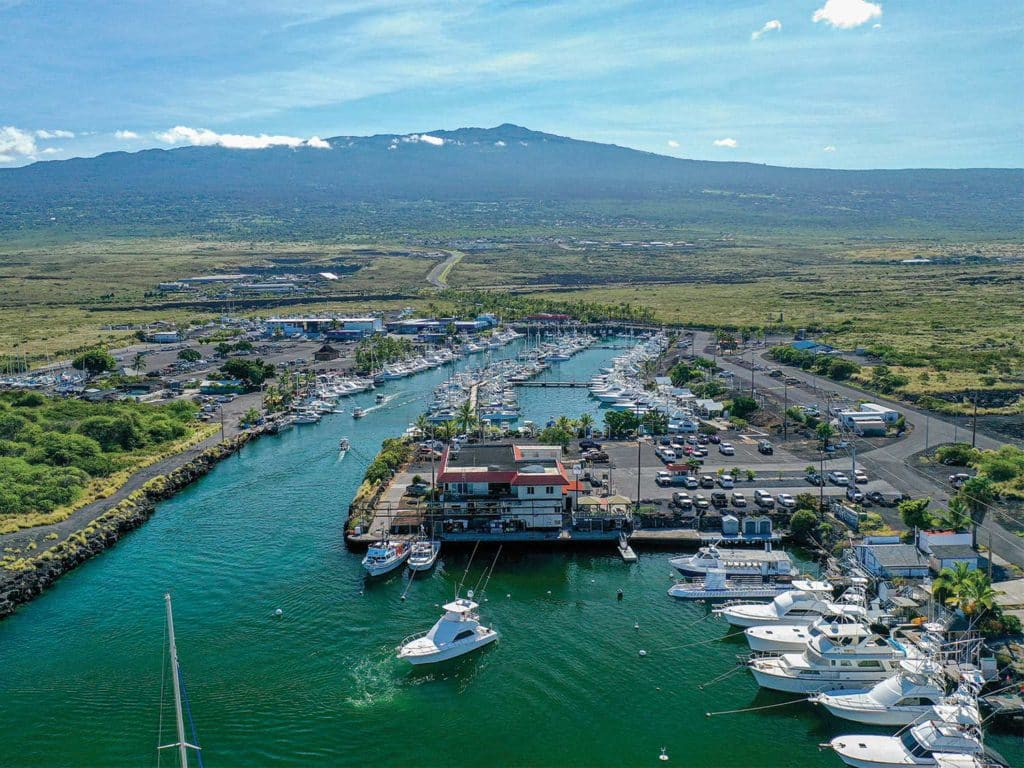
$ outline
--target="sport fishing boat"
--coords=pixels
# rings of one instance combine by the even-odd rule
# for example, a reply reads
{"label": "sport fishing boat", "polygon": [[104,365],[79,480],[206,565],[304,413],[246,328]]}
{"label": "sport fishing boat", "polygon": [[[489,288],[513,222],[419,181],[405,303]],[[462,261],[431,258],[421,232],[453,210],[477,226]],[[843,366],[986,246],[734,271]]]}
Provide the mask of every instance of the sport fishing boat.
{"label": "sport fishing boat", "polygon": [[829,611],[829,600],[832,595],[832,585],[827,582],[820,582],[799,580],[792,583],[793,588],[774,597],[770,603],[735,602],[715,609],[715,613],[725,618],[728,623],[737,627],[748,627],[784,624],[810,624]]}
{"label": "sport fishing boat", "polygon": [[384,540],[370,546],[361,563],[370,576],[379,576],[394,570],[408,559],[410,552],[410,547],[403,542],[392,542]]}
{"label": "sport fishing boat", "polygon": [[358,408],[353,409],[352,414],[353,418],[359,419],[366,415],[366,411],[362,408]]}
{"label": "sport fishing boat", "polygon": [[986,768],[997,768],[1009,765],[1001,757],[985,748],[981,726],[982,722],[976,703],[969,701],[954,702],[936,706],[939,717],[920,723],[891,736],[863,734],[840,736],[821,746],[832,748],[844,763],[855,768],[892,768],[896,766],[909,766],[931,768],[963,768],[979,766]]}
{"label": "sport fishing boat", "polygon": [[438,557],[441,545],[439,541],[423,539],[412,542],[408,562],[408,568],[412,571],[427,571],[433,567]]}
{"label": "sport fishing boat", "polygon": [[721,550],[714,543],[701,548],[694,555],[670,559],[670,564],[685,576],[702,577],[712,568],[721,568],[725,570],[727,577],[748,576],[758,576],[762,578],[776,578],[789,579],[799,574],[786,552],[772,551],[769,547],[762,551],[756,550]]}
{"label": "sport fishing boat", "polygon": [[339,450],[343,452],[350,450],[351,446],[349,439],[344,437],[339,440]]}
{"label": "sport fishing boat", "polygon": [[887,637],[871,632],[859,639],[847,636],[831,637],[826,627],[821,633],[812,637],[802,653],[785,653],[780,656],[754,655],[747,663],[760,687],[784,692],[805,694],[855,688],[867,688],[899,671],[899,663],[910,656],[911,652],[893,637]]}
{"label": "sport fishing boat", "polygon": [[811,639],[822,634],[827,634],[835,641],[845,642],[849,641],[858,642],[871,634],[869,624],[871,619],[877,617],[878,612],[869,612],[866,603],[866,595],[862,585],[856,584],[844,593],[838,601],[829,604],[828,611],[808,625],[804,624],[786,624],[753,626],[744,630],[745,637],[752,651],[766,653],[801,653]]}
{"label": "sport fishing boat", "polygon": [[868,690],[855,689],[813,694],[808,698],[811,703],[822,705],[834,716],[844,719],[867,724],[883,726],[902,726],[939,716],[935,706],[943,703],[947,696],[941,681],[942,668],[934,662],[926,659],[908,660],[900,662],[900,670],[898,674],[880,682]]}
{"label": "sport fishing boat", "polygon": [[459,598],[443,606],[445,612],[432,628],[426,632],[406,638],[397,650],[397,657],[416,665],[435,663],[458,657],[483,647],[498,639],[499,635],[496,630],[481,625],[477,611],[479,605],[472,600],[474,594],[471,589],[465,598]]}

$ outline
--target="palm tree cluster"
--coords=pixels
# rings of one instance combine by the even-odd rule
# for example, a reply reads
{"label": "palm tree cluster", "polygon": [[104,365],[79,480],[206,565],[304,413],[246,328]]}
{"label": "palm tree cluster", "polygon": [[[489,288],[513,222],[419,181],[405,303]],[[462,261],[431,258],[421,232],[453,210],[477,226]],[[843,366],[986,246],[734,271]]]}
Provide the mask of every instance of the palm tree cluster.
{"label": "palm tree cluster", "polygon": [[996,592],[993,588],[989,578],[985,572],[980,570],[970,570],[966,563],[959,562],[952,568],[943,568],[933,583],[933,597],[939,602],[961,610],[967,616],[977,616],[994,609]]}

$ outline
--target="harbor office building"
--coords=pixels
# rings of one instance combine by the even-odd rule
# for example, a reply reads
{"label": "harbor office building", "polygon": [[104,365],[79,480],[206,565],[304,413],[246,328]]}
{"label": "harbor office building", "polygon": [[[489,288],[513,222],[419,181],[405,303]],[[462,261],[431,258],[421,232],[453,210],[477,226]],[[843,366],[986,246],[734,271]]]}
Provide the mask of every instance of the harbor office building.
{"label": "harbor office building", "polygon": [[432,527],[442,538],[475,540],[486,539],[522,540],[589,538],[616,538],[619,531],[630,529],[631,513],[628,504],[595,505],[591,496],[581,494],[581,487],[562,462],[561,446],[509,444],[467,445],[458,450],[445,449],[435,483],[442,493],[430,513]]}

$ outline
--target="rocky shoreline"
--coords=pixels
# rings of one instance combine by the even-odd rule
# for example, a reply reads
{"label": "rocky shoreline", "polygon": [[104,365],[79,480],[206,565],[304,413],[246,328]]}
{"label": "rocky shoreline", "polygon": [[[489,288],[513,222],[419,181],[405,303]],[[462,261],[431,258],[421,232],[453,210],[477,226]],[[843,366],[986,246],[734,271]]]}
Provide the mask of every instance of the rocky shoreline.
{"label": "rocky shoreline", "polygon": [[83,529],[73,533],[52,547],[19,561],[7,569],[0,570],[0,619],[12,614],[17,607],[34,599],[64,574],[116,544],[125,534],[139,527],[151,517],[159,501],[167,499],[208,473],[221,461],[239,451],[241,447],[268,430],[258,429],[242,432],[204,451],[200,455],[168,473],[153,478],[140,488],[96,517]]}

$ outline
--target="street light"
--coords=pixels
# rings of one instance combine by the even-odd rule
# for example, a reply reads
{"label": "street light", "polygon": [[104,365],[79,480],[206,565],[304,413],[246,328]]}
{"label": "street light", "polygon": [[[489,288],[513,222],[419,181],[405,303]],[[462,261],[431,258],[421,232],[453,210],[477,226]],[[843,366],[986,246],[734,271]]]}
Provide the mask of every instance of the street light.
{"label": "street light", "polygon": [[583,473],[582,467],[579,463],[572,466],[572,473],[575,479],[575,505],[574,510],[578,512],[580,478]]}

